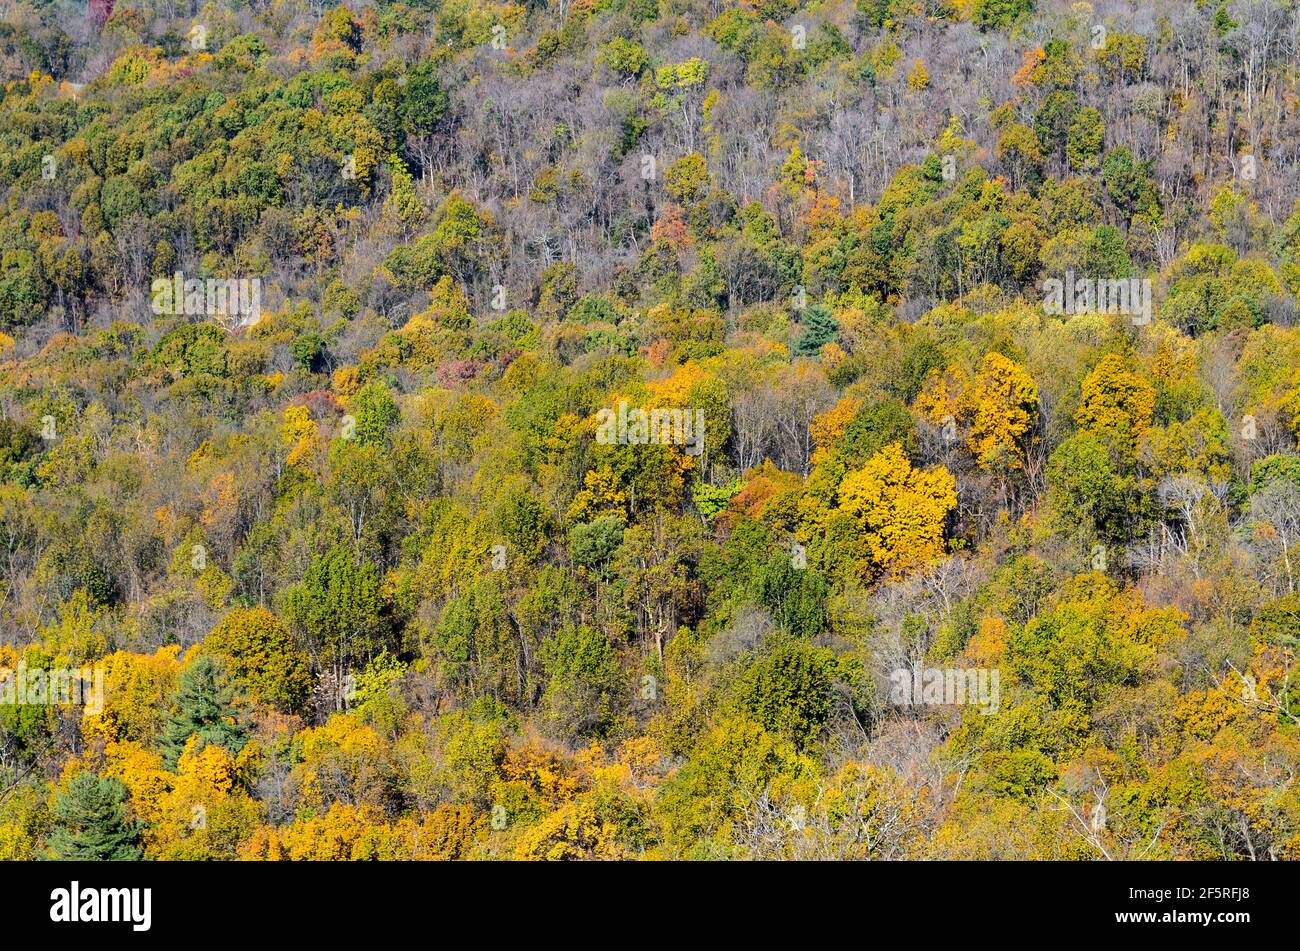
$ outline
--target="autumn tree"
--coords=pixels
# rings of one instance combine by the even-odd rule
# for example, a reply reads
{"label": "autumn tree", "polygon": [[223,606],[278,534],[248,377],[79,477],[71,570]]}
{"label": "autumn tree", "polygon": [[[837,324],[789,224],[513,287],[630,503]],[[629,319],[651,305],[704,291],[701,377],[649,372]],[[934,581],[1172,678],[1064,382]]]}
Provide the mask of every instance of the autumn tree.
{"label": "autumn tree", "polygon": [[885,575],[899,575],[941,557],[944,550],[944,527],[947,516],[956,506],[955,481],[947,469],[915,470],[898,444],[890,444],[874,455],[862,468],[848,474],[839,488],[839,512],[849,520],[853,530],[849,540],[859,573],[870,578]]}
{"label": "autumn tree", "polygon": [[227,675],[253,702],[292,713],[302,709],[310,692],[311,682],[307,657],[290,638],[287,628],[270,612],[262,608],[236,609],[226,615],[204,641],[204,652],[218,660]]}

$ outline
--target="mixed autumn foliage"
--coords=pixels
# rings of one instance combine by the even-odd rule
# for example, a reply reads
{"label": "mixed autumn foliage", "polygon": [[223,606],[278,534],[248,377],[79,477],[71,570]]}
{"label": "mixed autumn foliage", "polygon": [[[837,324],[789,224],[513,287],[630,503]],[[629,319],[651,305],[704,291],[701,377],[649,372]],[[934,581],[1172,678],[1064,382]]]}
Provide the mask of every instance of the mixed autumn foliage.
{"label": "mixed autumn foliage", "polygon": [[[102,25],[71,3],[16,0],[0,27],[0,667],[102,669],[104,707],[0,704],[0,857],[205,859],[708,858],[1300,858],[1300,452],[1300,11],[1292,0],[1071,4],[1054,0],[647,0],[177,3],[121,2]],[[174,275],[262,280],[261,319],[235,331],[201,315],[154,313],[151,284]],[[1152,281],[1155,318],[1045,312],[1041,282],[1071,274]],[[597,413],[618,404],[703,411],[704,450],[598,442]],[[919,667],[1001,671],[999,710],[890,702],[890,674]]]}

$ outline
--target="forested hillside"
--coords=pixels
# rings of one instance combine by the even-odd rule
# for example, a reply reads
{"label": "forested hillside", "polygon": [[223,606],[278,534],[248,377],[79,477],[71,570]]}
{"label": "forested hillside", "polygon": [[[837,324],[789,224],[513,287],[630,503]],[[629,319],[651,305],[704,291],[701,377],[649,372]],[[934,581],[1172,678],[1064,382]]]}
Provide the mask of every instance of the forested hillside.
{"label": "forested hillside", "polygon": [[330,6],[298,0],[60,2],[4,0],[0,22],[0,858],[422,859],[717,858],[1300,859],[1300,11],[1295,0],[1080,2],[1057,0],[419,0]]}

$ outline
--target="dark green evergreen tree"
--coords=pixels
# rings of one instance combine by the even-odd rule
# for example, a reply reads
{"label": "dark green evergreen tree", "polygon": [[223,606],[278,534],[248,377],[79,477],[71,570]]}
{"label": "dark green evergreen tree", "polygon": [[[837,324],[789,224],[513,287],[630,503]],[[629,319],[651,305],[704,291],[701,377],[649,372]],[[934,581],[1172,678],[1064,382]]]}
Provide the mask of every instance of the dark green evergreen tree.
{"label": "dark green evergreen tree", "polygon": [[233,689],[222,682],[218,664],[211,657],[201,656],[181,674],[177,691],[173,698],[173,707],[166,717],[161,744],[163,759],[168,768],[174,768],[191,735],[196,734],[206,743],[216,743],[237,754],[246,741],[247,729],[235,719],[237,711],[233,702]]}
{"label": "dark green evergreen tree", "polygon": [[801,318],[804,330],[795,347],[795,354],[799,356],[817,356],[823,345],[836,339],[840,328],[826,305],[815,304],[805,309]]}
{"label": "dark green evergreen tree", "polygon": [[57,798],[53,808],[56,825],[49,838],[49,856],[54,859],[80,861],[139,861],[142,857],[139,846],[140,824],[129,818],[125,806],[127,795],[126,787],[117,779],[100,777],[90,771],[82,771],[71,780],[68,790]]}

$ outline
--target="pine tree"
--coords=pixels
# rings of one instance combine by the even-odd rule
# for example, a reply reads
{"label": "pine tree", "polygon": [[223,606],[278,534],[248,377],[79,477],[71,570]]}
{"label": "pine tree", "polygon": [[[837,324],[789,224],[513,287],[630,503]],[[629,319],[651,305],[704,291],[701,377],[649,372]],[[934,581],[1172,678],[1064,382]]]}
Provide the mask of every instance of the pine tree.
{"label": "pine tree", "polygon": [[80,861],[139,861],[142,857],[139,846],[140,824],[128,818],[124,805],[127,795],[126,787],[118,779],[101,777],[84,770],[72,779],[66,792],[59,796],[53,808],[57,823],[49,838],[50,858]]}
{"label": "pine tree", "polygon": [[840,329],[829,308],[820,304],[815,304],[806,308],[801,318],[804,330],[795,347],[795,355],[800,356],[817,356],[823,345],[836,339]]}
{"label": "pine tree", "polygon": [[201,656],[181,674],[177,691],[173,698],[173,708],[166,718],[161,744],[164,761],[169,768],[175,768],[186,743],[193,734],[198,734],[204,743],[216,743],[237,754],[246,741],[247,728],[235,721],[236,711],[233,701],[233,689],[221,682],[219,665],[210,657]]}

